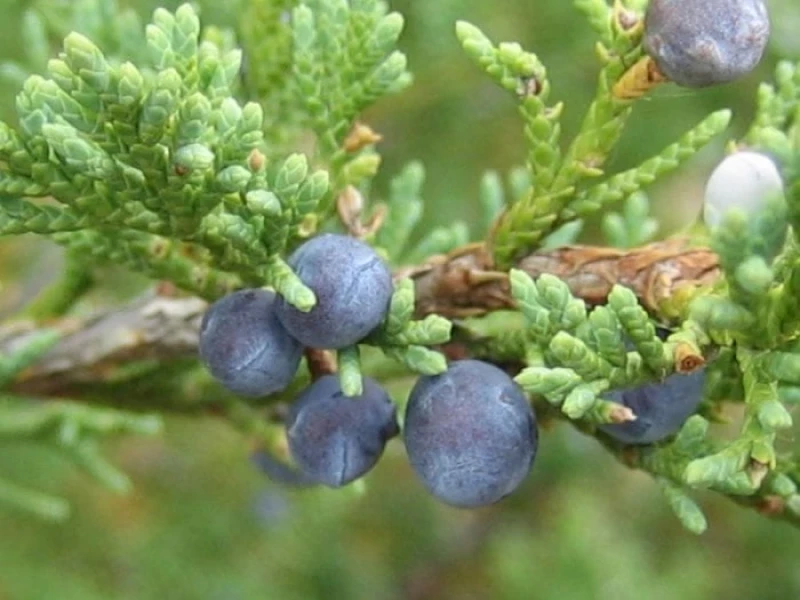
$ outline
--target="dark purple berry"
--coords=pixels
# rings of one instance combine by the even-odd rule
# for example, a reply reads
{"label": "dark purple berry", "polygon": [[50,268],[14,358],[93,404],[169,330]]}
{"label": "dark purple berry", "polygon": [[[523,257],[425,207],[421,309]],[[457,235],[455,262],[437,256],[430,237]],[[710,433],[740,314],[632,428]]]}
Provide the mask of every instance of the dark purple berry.
{"label": "dark purple berry", "polygon": [[603,425],[599,428],[613,438],[625,444],[636,445],[651,444],[662,440],[676,433],[687,419],[696,412],[703,398],[703,388],[705,380],[705,370],[701,369],[690,374],[673,374],[660,383],[652,383],[625,390],[616,390],[606,395],[607,399],[626,406],[632,410],[636,416],[636,420],[627,423]]}
{"label": "dark purple berry", "polygon": [[662,73],[675,83],[688,87],[702,87],[730,82],[752,71],[760,61],[767,43],[770,31],[769,17],[763,0],[650,0],[645,17],[644,49],[653,59]]}
{"label": "dark purple berry", "polygon": [[515,490],[529,473],[537,450],[538,437],[535,415],[523,391],[505,372],[490,364],[475,360],[454,361],[442,375],[421,377],[411,392],[405,415],[404,435],[407,452],[411,465],[430,493],[447,504],[466,508],[484,506],[498,501]]}
{"label": "dark purple berry", "polygon": [[230,391],[243,396],[256,397],[271,394],[285,389],[292,380],[297,370],[302,354],[302,346],[283,328],[276,315],[276,297],[274,293],[261,289],[245,289],[230,294],[217,301],[208,309],[201,323],[199,346],[200,357],[214,378]]}
{"label": "dark purple berry", "polygon": [[279,303],[278,315],[286,329],[298,340],[308,347],[337,349],[355,344],[380,325],[386,316],[393,291],[392,276],[387,266],[370,246],[352,237],[324,233],[306,242],[293,253],[288,262],[303,283],[315,293],[318,302],[310,312],[302,312],[281,299]]}
{"label": "dark purple berry", "polygon": [[375,465],[382,454],[387,441],[399,433],[395,407],[385,390],[370,378],[363,378],[363,395],[348,398],[341,390],[338,377],[334,374],[322,377],[304,390],[290,409],[286,422],[288,446],[292,457],[300,470],[311,479],[331,487],[341,487],[364,475]]}

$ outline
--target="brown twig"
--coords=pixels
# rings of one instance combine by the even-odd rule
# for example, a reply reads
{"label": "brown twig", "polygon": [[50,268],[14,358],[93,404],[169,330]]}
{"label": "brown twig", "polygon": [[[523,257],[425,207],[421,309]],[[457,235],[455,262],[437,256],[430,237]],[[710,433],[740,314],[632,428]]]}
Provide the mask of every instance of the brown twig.
{"label": "brown twig", "polygon": [[[604,303],[613,286],[619,284],[631,288],[648,311],[658,314],[666,301],[690,290],[712,284],[720,275],[717,256],[708,248],[690,247],[687,238],[675,238],[629,250],[590,246],[567,246],[553,250],[535,253],[520,260],[516,266],[535,278],[546,273],[557,276],[568,284],[573,294],[591,305]],[[434,257],[425,265],[401,271],[398,276],[410,276],[415,279],[418,314],[434,313],[449,317],[466,317],[513,306],[507,275],[493,271],[490,257],[483,243],[461,248],[446,256]]]}
{"label": "brown twig", "polygon": [[304,352],[312,380],[320,379],[318,378],[337,372],[337,367],[335,357],[332,351],[311,348],[307,348]]}
{"label": "brown twig", "polygon": [[[152,292],[123,306],[84,321],[63,319],[47,326],[62,331],[63,337],[33,365],[21,373],[12,386],[12,391],[19,393],[58,396],[61,389],[70,387],[74,384],[107,381],[118,368],[133,361],[145,359],[169,360],[196,354],[200,322],[207,305],[203,300],[196,298],[165,297]],[[33,321],[11,322],[0,329],[0,353],[9,354],[22,347],[40,327]]]}
{"label": "brown twig", "polygon": [[[66,332],[63,338],[20,376],[12,386],[12,392],[59,396],[59,391],[76,384],[107,381],[118,368],[133,361],[145,359],[169,360],[193,355],[197,350],[198,327],[207,303],[197,298],[166,297],[157,293],[151,293],[124,306],[84,321],[62,320],[52,325]],[[710,285],[720,275],[716,256],[707,248],[690,248],[685,240],[670,240],[627,251],[587,246],[572,246],[534,254],[521,260],[517,266],[534,277],[547,273],[558,276],[568,284],[574,294],[592,305],[603,303],[615,282],[630,287],[648,310],[657,313],[662,302],[684,289]],[[411,276],[416,282],[417,310],[420,315],[434,313],[450,317],[480,314],[513,306],[506,275],[491,270],[489,258],[484,246],[475,244],[430,260],[426,265],[398,270],[396,277]],[[0,329],[0,353],[8,353],[23,345],[36,330],[38,324],[30,322],[8,324]],[[326,357],[324,369],[331,368]]]}

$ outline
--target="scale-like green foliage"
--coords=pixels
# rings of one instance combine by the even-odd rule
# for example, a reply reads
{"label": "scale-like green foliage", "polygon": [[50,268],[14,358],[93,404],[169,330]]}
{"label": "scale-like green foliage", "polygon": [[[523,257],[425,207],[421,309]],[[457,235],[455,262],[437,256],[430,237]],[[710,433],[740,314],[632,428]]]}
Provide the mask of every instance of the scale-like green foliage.
{"label": "scale-like green foliage", "polygon": [[[241,100],[242,51],[232,46],[230,33],[212,27],[202,32],[197,12],[187,3],[173,13],[159,8],[143,32],[130,12],[117,22],[119,8],[113,0],[88,0],[54,23],[45,22],[39,11],[26,13],[29,65],[6,66],[6,72],[45,71],[27,77],[16,100],[19,128],[0,123],[0,231],[5,234],[37,233],[66,246],[75,264],[115,263],[212,300],[243,285],[271,286],[303,311],[312,308],[316,299],[282,260],[288,250],[326,218],[334,191],[328,171],[312,168],[306,155],[271,148],[267,142],[286,141],[278,132],[274,112],[265,120],[265,108],[278,109],[287,102],[307,116],[298,123],[310,125],[319,137],[321,153],[341,186],[374,174],[377,156],[366,150],[351,157],[341,145],[360,112],[383,95],[396,91],[408,82],[404,56],[393,49],[402,28],[402,18],[377,1],[302,4],[293,11],[290,28],[282,19],[275,29],[277,38],[253,45],[248,80],[263,103]],[[402,328],[375,341],[414,370],[429,373],[444,369],[442,357],[423,346],[446,341],[450,323],[412,322],[409,314]],[[28,314],[45,319],[63,313],[86,289],[85,268],[33,305]],[[95,476],[122,489],[122,476],[102,464],[89,440],[63,447]],[[345,390],[357,394],[361,379],[357,347],[339,353]],[[63,506],[6,485],[3,496],[57,516],[64,512]],[[0,371],[0,383],[6,386],[28,361],[28,350],[8,357]],[[49,61],[46,37],[63,32],[63,52]],[[275,5],[253,2],[248,15],[273,14]],[[270,64],[257,61],[259,53],[283,47]],[[70,19],[83,13],[93,16],[74,28]],[[120,419],[136,430],[136,419],[122,415]],[[254,42],[253,30],[244,29],[243,40]],[[82,412],[72,412],[69,421],[80,424]],[[265,98],[264,85],[274,92],[273,99]],[[107,54],[89,38],[100,41]]]}

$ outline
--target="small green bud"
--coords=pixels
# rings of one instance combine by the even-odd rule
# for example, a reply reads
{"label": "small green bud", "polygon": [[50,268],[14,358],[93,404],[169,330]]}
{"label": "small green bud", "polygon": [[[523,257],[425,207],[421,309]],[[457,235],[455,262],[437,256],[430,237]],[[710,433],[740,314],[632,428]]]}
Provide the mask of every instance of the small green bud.
{"label": "small green bud", "polygon": [[174,163],[176,167],[193,171],[200,171],[208,169],[213,166],[215,157],[214,153],[205,145],[198,143],[193,143],[182,147],[177,150],[174,159]]}
{"label": "small green bud", "polygon": [[281,205],[277,196],[272,192],[264,190],[252,190],[246,194],[245,198],[247,207],[255,214],[269,216],[279,216],[281,213]]}
{"label": "small green bud", "polygon": [[400,35],[404,26],[404,18],[398,13],[394,12],[384,17],[377,25],[373,34],[374,44],[377,48],[390,48],[396,42]]}
{"label": "small green bud", "polygon": [[777,430],[790,428],[792,425],[792,418],[784,406],[778,400],[771,400],[760,404],[758,411],[758,419],[762,426],[767,430],[773,431]]}
{"label": "small green bud", "polygon": [[377,174],[381,161],[380,155],[373,153],[366,153],[358,156],[346,164],[343,170],[343,177],[346,183],[357,186],[363,181],[372,178]]}
{"label": "small green bud", "polygon": [[739,265],[735,273],[735,278],[738,284],[749,293],[755,296],[762,295],[768,290],[772,283],[773,279],[772,269],[761,256],[752,256]]}
{"label": "small green bud", "polygon": [[304,154],[296,153],[288,157],[278,172],[275,182],[275,189],[278,194],[285,193],[296,186],[300,185],[308,174],[308,161]]}
{"label": "small green bud", "polygon": [[236,192],[244,190],[252,177],[252,173],[246,168],[240,165],[233,165],[224,169],[217,174],[216,180],[219,186],[226,192]]}
{"label": "small green bud", "polygon": [[587,386],[578,386],[567,395],[564,401],[562,408],[563,413],[571,419],[581,419],[592,408],[596,401],[596,394]]}
{"label": "small green bud", "polygon": [[118,86],[118,101],[125,105],[132,104],[143,95],[144,83],[144,79],[140,71],[131,62],[125,62],[120,67],[120,78]]}
{"label": "small green bud", "polygon": [[407,66],[407,58],[401,51],[394,51],[385,61],[378,66],[373,75],[376,81],[383,85],[390,86],[406,72]]}

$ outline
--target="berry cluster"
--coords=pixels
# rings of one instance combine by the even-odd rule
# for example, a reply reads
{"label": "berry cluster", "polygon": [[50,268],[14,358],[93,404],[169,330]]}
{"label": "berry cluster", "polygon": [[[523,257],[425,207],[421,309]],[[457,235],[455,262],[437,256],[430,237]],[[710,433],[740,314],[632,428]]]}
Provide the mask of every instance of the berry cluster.
{"label": "berry cluster", "polygon": [[[477,507],[495,503],[515,490],[530,471],[536,453],[538,436],[535,415],[524,393],[508,374],[490,364],[474,360],[455,361],[440,375],[421,377],[411,392],[405,413],[404,438],[409,459],[414,470],[430,493],[445,503],[459,507]],[[345,397],[335,374],[320,378],[302,392],[290,409],[286,424],[289,451],[301,474],[311,480],[332,487],[340,487],[363,476],[377,463],[388,441],[399,433],[395,407],[385,390],[372,379],[365,378],[363,394],[352,398]]]}
{"label": "berry cluster", "polygon": [[[383,323],[389,309],[393,288],[390,270],[369,245],[347,236],[326,234],[313,238],[301,246],[287,261],[304,284],[314,292],[318,302],[308,313],[298,310],[270,291],[259,289],[238,290],[213,304],[202,320],[200,335],[200,356],[213,377],[226,388],[241,396],[258,397],[284,390],[295,376],[304,347],[338,349],[357,344]],[[493,503],[513,491],[529,472],[537,449],[536,417],[523,391],[504,371],[484,362],[466,360],[452,363],[444,374],[420,377],[407,404],[404,433],[411,464],[431,494],[454,506],[472,507]],[[339,487],[360,478],[378,462],[388,440],[399,434],[396,408],[385,390],[376,381],[365,377],[361,395],[346,398],[336,374],[318,378],[299,394],[289,411],[285,425],[289,451],[300,472],[295,473],[262,457],[258,460],[285,478]]]}
{"label": "berry cluster", "polygon": [[244,289],[231,294],[214,303],[205,315],[201,325],[199,345],[200,356],[213,376],[225,387],[236,394],[249,397],[265,396],[285,389],[292,380],[298,368],[303,347],[337,349],[355,344],[380,325],[387,313],[393,290],[391,272],[369,245],[347,236],[326,234],[312,239],[301,246],[288,261],[300,278],[317,296],[318,302],[308,313],[298,310],[270,291],[259,289]]}
{"label": "berry cluster", "polygon": [[[393,290],[390,270],[369,245],[347,236],[325,234],[307,241],[289,258],[289,264],[318,299],[311,311],[302,313],[271,292],[261,289],[246,289],[230,294],[213,304],[201,322],[200,355],[212,375],[229,390],[243,396],[262,396],[284,390],[294,378],[304,348],[343,348],[360,342],[386,320]],[[495,503],[516,489],[530,472],[538,448],[538,433],[535,414],[525,393],[506,372],[491,364],[476,360],[453,361],[444,373],[419,377],[406,406],[403,435],[410,464],[428,491],[443,502],[458,507],[477,507]],[[365,377],[361,394],[347,398],[336,374],[319,377],[298,395],[285,420],[287,445],[298,472],[263,455],[257,462],[280,480],[341,487],[365,475],[379,460],[388,441],[400,433],[395,405],[380,384]],[[605,433],[627,444],[651,444],[674,433],[699,404],[704,375],[674,376],[659,384],[616,392],[609,398],[630,407],[638,417],[633,423],[603,426]]]}

